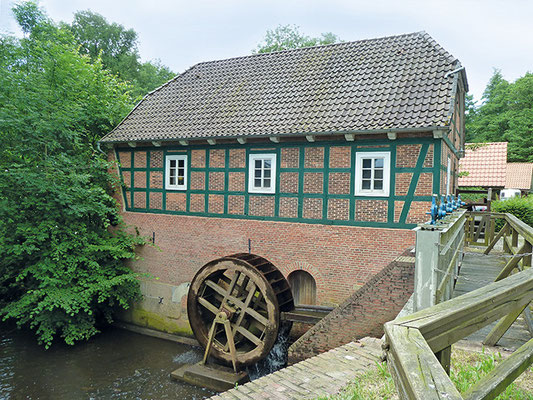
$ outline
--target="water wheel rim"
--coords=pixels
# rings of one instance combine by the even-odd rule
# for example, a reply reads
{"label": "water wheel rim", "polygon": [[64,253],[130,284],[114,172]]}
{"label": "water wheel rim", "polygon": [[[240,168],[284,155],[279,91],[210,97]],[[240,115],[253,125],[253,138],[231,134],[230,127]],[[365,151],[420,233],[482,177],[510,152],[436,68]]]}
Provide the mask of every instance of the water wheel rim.
{"label": "water wheel rim", "polygon": [[[225,257],[209,262],[200,269],[194,277],[190,287],[187,303],[187,307],[190,325],[197,340],[205,348],[208,341],[210,322],[218,312],[225,308],[230,314],[232,330],[248,345],[249,349],[237,348],[237,365],[249,365],[265,357],[273,346],[279,332],[279,310],[276,295],[266,278],[257,269],[247,262],[237,258]],[[236,295],[238,289],[237,284],[231,289],[232,280],[239,274],[237,281],[242,276],[249,278],[248,286],[261,293],[264,301],[251,307],[250,290],[238,297]],[[215,341],[211,349],[211,355],[227,364],[231,363],[231,355],[228,348]],[[219,282],[214,282],[218,278],[222,280],[222,276],[231,277],[228,287],[222,287]],[[250,332],[248,324],[252,324],[256,331],[258,327],[262,332],[259,337],[256,332]],[[205,298],[214,293],[218,296],[217,302]],[[258,312],[257,306],[267,308]],[[230,301],[224,302],[226,296]],[[227,294],[230,288],[232,293]]]}

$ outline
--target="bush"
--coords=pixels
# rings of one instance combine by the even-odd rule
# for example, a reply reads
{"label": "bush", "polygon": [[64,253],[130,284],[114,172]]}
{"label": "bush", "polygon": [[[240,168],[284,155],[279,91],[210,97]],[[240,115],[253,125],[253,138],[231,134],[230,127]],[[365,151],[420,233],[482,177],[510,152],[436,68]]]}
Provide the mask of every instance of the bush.
{"label": "bush", "polygon": [[[3,171],[0,176],[0,315],[5,319],[14,319],[19,326],[28,326],[36,331],[39,341],[49,347],[55,336],[60,335],[68,345],[96,334],[100,324],[112,321],[112,317],[117,308],[127,308],[130,301],[135,300],[139,294],[138,276],[123,264],[123,259],[135,257],[135,246],[143,243],[143,239],[125,232],[120,226],[121,222],[116,201],[103,189],[100,181],[112,179],[106,172],[105,162],[95,159],[87,166],[64,157],[34,167],[19,165]],[[111,222],[118,226],[110,230]]]}
{"label": "bush", "polygon": [[[495,212],[509,213],[515,216],[528,225],[533,227],[533,197],[516,197],[507,200],[499,201],[493,201],[491,204],[491,210]],[[496,227],[498,231],[503,225],[503,221],[498,221],[498,222]]]}

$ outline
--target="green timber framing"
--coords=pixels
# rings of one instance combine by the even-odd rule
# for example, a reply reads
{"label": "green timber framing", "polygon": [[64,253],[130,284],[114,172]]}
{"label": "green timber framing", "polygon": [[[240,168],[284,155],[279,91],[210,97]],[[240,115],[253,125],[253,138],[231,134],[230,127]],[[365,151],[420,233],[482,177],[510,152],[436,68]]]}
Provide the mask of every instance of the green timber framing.
{"label": "green timber framing", "polygon": [[[441,181],[441,146],[445,145],[441,138],[423,137],[415,137],[392,140],[357,140],[353,142],[332,141],[230,144],[173,146],[144,146],[134,147],[118,146],[114,148],[116,158],[121,163],[119,153],[131,152],[131,168],[125,168],[120,165],[120,175],[123,180],[123,171],[129,171],[130,179],[129,188],[123,187],[123,195],[126,211],[165,214],[185,215],[209,217],[298,222],[307,223],[408,229],[417,226],[412,223],[405,223],[412,201],[431,201],[431,196],[414,196],[420,174],[424,172],[432,173],[432,188],[434,194],[439,194]],[[390,151],[390,193],[388,197],[355,196],[354,174],[356,152]],[[250,154],[265,152],[277,154],[276,183],[276,194],[248,193],[248,166]],[[166,155],[188,154],[187,183],[187,191],[165,190],[165,165]],[[357,200],[384,200],[388,202],[386,222],[368,221],[355,221],[355,205]],[[225,149],[225,168],[214,168],[209,166],[210,151],[206,151],[205,168],[191,168],[191,150],[202,150]],[[396,166],[396,146],[401,145],[422,145],[414,168],[400,168]],[[274,197],[274,216],[261,216],[249,215],[249,199],[252,196]],[[350,194],[328,194],[328,181],[330,172],[341,172],[350,173]],[[347,168],[330,168],[329,163],[330,147],[347,146],[351,147],[351,166]],[[349,199],[349,220],[335,220],[327,218],[328,199]],[[304,172],[323,172],[323,193],[304,193]],[[317,198],[322,200],[322,219],[303,218],[303,198]],[[305,168],[305,149],[312,147],[324,147],[323,168]],[[280,193],[280,176],[281,172],[298,172],[298,193]],[[298,218],[279,217],[280,199],[284,197],[298,198]],[[281,148],[300,148],[298,168],[281,168]],[[186,192],[186,211],[166,210],[166,193]],[[395,194],[396,180],[396,173],[413,173],[407,194],[399,196]],[[245,168],[230,168],[229,149],[246,149]],[[245,172],[245,191],[229,191],[229,172]],[[228,195],[244,195],[244,214],[228,214]],[[209,190],[209,172],[224,172],[224,191]],[[224,213],[209,213],[209,194],[224,195]],[[192,171],[205,171],[205,190],[190,190]],[[191,194],[205,194],[205,212],[190,212]],[[150,194],[155,192],[162,193],[162,209],[148,209]],[[150,188],[150,175],[151,171],[163,173],[163,188]],[[150,151],[164,152],[162,168],[151,168]],[[135,192],[146,192],[146,208],[136,208],[132,206]],[[134,188],[134,176],[137,171],[146,172],[146,188]],[[137,151],[147,151],[146,168],[135,168],[135,155]],[[433,143],[433,163],[431,168],[423,166],[429,147]],[[395,201],[404,201],[399,221],[395,223]]]}

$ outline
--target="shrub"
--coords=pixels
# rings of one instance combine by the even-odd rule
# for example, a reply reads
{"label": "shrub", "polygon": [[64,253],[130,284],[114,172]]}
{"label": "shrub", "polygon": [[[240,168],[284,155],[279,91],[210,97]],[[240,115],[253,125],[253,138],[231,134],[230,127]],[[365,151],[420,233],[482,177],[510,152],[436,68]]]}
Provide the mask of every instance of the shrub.
{"label": "shrub", "polygon": [[[491,210],[496,212],[509,213],[515,216],[530,226],[533,226],[533,197],[516,197],[507,200],[499,201],[495,201],[491,203]],[[498,220],[496,228],[498,231],[503,225],[503,220]]]}
{"label": "shrub", "polygon": [[[0,315],[5,319],[14,319],[19,326],[28,326],[36,331],[39,341],[49,347],[55,336],[60,335],[68,345],[96,334],[100,324],[111,321],[116,307],[127,308],[130,301],[135,300],[139,294],[139,284],[136,276],[121,260],[135,257],[135,246],[143,243],[143,239],[122,229],[116,201],[102,187],[98,180],[113,179],[106,173],[105,162],[95,159],[88,165],[82,165],[69,158],[62,158],[33,167],[21,165],[4,170],[0,176]],[[112,221],[117,226],[109,230]]]}

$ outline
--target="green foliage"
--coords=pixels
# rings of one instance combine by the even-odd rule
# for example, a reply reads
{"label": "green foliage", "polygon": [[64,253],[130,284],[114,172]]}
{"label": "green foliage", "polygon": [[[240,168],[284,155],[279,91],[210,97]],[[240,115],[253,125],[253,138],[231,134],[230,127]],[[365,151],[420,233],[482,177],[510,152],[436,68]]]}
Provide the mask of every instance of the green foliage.
{"label": "green foliage", "polygon": [[117,185],[107,172],[109,165],[94,148],[96,141],[116,124],[132,107],[128,86],[104,70],[99,57],[94,61],[78,52],[78,44],[69,30],[55,25],[37,8],[26,2],[16,7],[19,23],[25,24],[28,36],[22,39],[6,36],[0,39],[0,212],[0,318],[15,320],[19,326],[28,326],[35,330],[40,342],[49,346],[57,335],[70,344],[94,335],[100,324],[110,321],[116,309],[124,308],[140,294],[136,275],[123,265],[122,259],[135,258],[134,248],[144,241],[137,235],[127,234],[120,217],[116,202],[110,194],[110,184]]}
{"label": "green foliage", "polygon": [[38,5],[35,1],[30,1],[15,5],[12,10],[16,20],[24,33],[29,34],[35,27],[39,25],[47,19],[46,14]]}
{"label": "green foliage", "polygon": [[466,202],[481,202],[485,200],[488,194],[487,190],[481,187],[459,187],[458,189],[478,190],[481,192],[479,193],[460,193],[461,197],[461,201],[462,200]]}
{"label": "green foliage", "polygon": [[336,35],[330,32],[321,34],[321,37],[312,37],[302,34],[297,26],[293,25],[280,25],[273,30],[267,30],[265,37],[254,52],[255,53],[265,53],[313,46],[331,44],[341,42],[340,38]]}
{"label": "green foliage", "polygon": [[111,222],[117,223],[119,217],[115,200],[101,186],[108,175],[103,161],[95,159],[87,163],[86,157],[73,157],[57,156],[32,165],[13,165],[0,174],[0,280],[1,316],[16,320],[17,324],[35,329],[40,341],[48,347],[56,335],[60,335],[69,345],[98,333],[97,324],[111,321],[113,313],[118,307],[127,308],[130,301],[136,299],[139,294],[137,277],[123,264],[122,259],[135,257],[134,246],[143,243],[142,239],[126,233],[120,224],[116,229],[109,230]]}
{"label": "green foliage", "polygon": [[483,95],[483,103],[478,107],[467,97],[466,108],[467,112],[466,119],[466,141],[482,142],[505,141],[509,142],[508,153],[508,161],[516,161],[533,162],[533,73],[527,73],[522,77],[511,83],[505,80],[500,71],[496,70],[490,80]]}
{"label": "green foliage", "polygon": [[[515,216],[530,226],[533,226],[533,197],[516,197],[505,200],[491,202],[491,210],[497,212],[505,213],[509,213]],[[502,226],[497,226],[498,231]],[[503,225],[503,222],[500,222],[499,225]]]}
{"label": "green foliage", "polygon": [[132,94],[134,98],[139,98],[172,78],[175,74],[157,60],[152,62],[141,63],[138,51],[138,34],[132,29],[127,29],[116,23],[110,23],[101,15],[88,10],[76,12],[71,26],[66,25],[71,31],[80,46],[80,52],[89,56],[93,61],[101,58],[103,66],[121,79],[130,82],[132,86]]}

